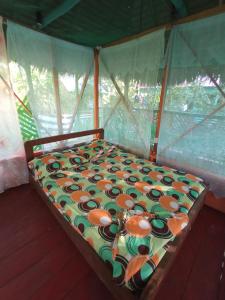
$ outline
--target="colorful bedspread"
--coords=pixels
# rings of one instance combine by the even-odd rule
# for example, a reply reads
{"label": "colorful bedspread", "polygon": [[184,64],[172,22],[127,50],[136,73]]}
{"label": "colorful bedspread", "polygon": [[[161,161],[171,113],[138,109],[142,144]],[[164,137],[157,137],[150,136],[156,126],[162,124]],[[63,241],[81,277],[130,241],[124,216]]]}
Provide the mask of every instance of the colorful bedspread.
{"label": "colorful bedspread", "polygon": [[118,285],[126,285],[129,289],[134,290],[143,288],[165,253],[167,243],[172,240],[188,223],[188,212],[205,188],[203,181],[195,176],[163,166],[159,166],[147,160],[141,159],[103,140],[98,140],[82,146],[60,152],[56,152],[44,155],[31,161],[29,165],[46,194],[60,212],[71,225],[95,250],[102,259],[112,267],[114,279]]}

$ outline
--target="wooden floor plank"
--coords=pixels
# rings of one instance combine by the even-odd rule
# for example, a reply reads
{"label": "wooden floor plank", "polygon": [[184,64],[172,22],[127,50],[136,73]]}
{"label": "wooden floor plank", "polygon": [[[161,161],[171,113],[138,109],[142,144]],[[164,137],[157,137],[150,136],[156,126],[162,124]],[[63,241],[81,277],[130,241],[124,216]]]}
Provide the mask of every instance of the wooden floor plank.
{"label": "wooden floor plank", "polygon": [[33,213],[29,218],[25,219],[23,223],[20,223],[15,231],[10,231],[2,232],[0,239],[0,260],[10,255],[17,250],[43,234],[47,231],[53,231],[54,227],[58,225],[46,209],[40,210],[35,212],[34,216]]}
{"label": "wooden floor plank", "polygon": [[91,271],[91,275],[93,276],[91,269],[83,259],[78,259],[75,255],[72,260],[67,263],[60,272],[58,272],[48,281],[42,286],[40,288],[31,298],[33,300],[39,300],[48,299],[61,300],[66,295],[67,291],[71,290],[74,285],[78,286],[79,282],[86,282],[86,275]]}
{"label": "wooden floor plank", "polygon": [[85,300],[115,300],[108,290],[107,290],[103,284],[97,277],[98,276],[93,276],[93,273],[89,273],[89,275],[84,279],[86,280],[80,280],[74,287],[63,299],[64,300],[72,300],[76,299]]}
{"label": "wooden floor plank", "polygon": [[[173,300],[178,300],[182,299],[189,300],[204,300],[208,299],[213,300],[217,300],[216,295],[216,291],[218,288],[218,263],[221,259],[221,242],[225,244],[225,234],[223,234],[225,228],[224,224],[225,220],[225,216],[218,212],[207,207],[204,207],[195,223],[182,248],[176,262],[172,268],[169,276],[163,284],[156,298],[158,300],[162,300],[166,299],[167,295],[173,295]],[[210,280],[210,285],[205,283],[209,280]],[[213,234],[209,232],[213,230]],[[210,295],[211,298],[206,298]],[[219,245],[220,243],[220,247],[216,247]]]}
{"label": "wooden floor plank", "polygon": [[16,277],[28,269],[33,265],[39,261],[50,251],[55,248],[59,246],[59,244],[65,242],[65,233],[56,226],[52,231],[48,231],[38,238],[33,240],[29,243],[23,247],[16,251],[11,255],[8,256],[0,262],[1,268],[5,272],[0,272],[0,288],[8,282]]}
{"label": "wooden floor plank", "polygon": [[[162,289],[160,289],[157,295],[157,300],[165,300],[168,294],[173,294],[173,299],[182,299],[184,287],[192,270],[192,267],[195,262],[199,249],[200,248],[204,238],[203,231],[204,233],[204,224],[200,221],[202,216],[202,211],[200,214],[186,240],[177,258],[175,263],[172,267],[169,275],[163,283],[162,285]],[[188,244],[188,251],[186,250]]]}
{"label": "wooden floor plank", "polygon": [[71,260],[74,255],[73,246],[69,240],[68,242],[58,246],[54,248],[40,261],[32,266],[25,272],[11,281],[7,285],[0,289],[0,299],[9,300],[27,300],[31,298],[31,296],[57,272],[61,270],[67,262]]}
{"label": "wooden floor plank", "polygon": [[46,208],[42,206],[39,207],[33,203],[28,203],[26,209],[23,209],[23,216],[18,217],[16,211],[15,212],[13,217],[7,220],[8,224],[2,225],[1,226],[0,236],[0,240],[3,240],[6,236],[7,238],[11,231],[12,232],[16,233],[21,231],[28,222],[32,222],[34,218],[35,224],[37,220],[47,216],[48,212]]}
{"label": "wooden floor plank", "polygon": [[224,252],[223,257],[224,255],[221,267],[220,281],[218,293],[218,300],[224,300],[225,298],[225,246],[224,248]]}
{"label": "wooden floor plank", "polygon": [[[187,283],[184,291],[184,295],[183,299],[186,300],[192,299],[197,300],[201,298],[207,300],[213,299],[217,293],[219,289],[221,270],[221,264],[223,259],[223,255],[225,247],[225,219],[219,217],[223,215],[218,215],[216,211],[209,210],[210,214],[206,214],[204,236],[204,240],[196,256],[195,264],[193,265],[191,274]],[[210,217],[210,224],[208,221]]]}
{"label": "wooden floor plank", "polygon": [[[10,190],[0,195],[0,299],[7,300],[21,300],[34,299],[47,300],[51,299],[78,300],[113,300],[113,298],[84,260],[36,193],[28,184],[18,188]],[[210,208],[204,207],[184,244],[168,277],[163,284],[155,300],[170,299],[168,295],[172,296],[172,300],[225,300],[225,270],[221,266],[223,254],[225,247],[225,215]],[[219,280],[220,274],[224,275]]]}
{"label": "wooden floor plank", "polygon": [[33,189],[28,186],[30,185],[24,185],[19,187],[7,190],[6,192],[0,194],[0,206],[2,211],[4,211],[4,214],[1,214],[0,224],[2,227],[2,222],[6,220],[7,221],[10,219],[17,219],[20,215],[23,216],[24,214],[24,209],[28,209],[29,205],[30,204],[35,205],[35,204],[39,205],[39,207],[42,205],[41,200],[37,194],[34,194]]}

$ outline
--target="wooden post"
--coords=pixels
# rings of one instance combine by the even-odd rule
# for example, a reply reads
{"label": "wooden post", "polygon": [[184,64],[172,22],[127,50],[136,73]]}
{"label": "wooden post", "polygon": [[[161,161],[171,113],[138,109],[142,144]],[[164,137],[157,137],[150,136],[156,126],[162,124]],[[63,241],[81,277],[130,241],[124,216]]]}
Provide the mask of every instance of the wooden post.
{"label": "wooden post", "polygon": [[60,102],[59,85],[58,73],[54,66],[53,69],[53,82],[54,86],[55,100],[56,107],[57,119],[58,133],[61,134],[63,133],[62,118],[61,106]]}
{"label": "wooden post", "polygon": [[98,49],[94,49],[94,129],[99,128],[99,51]]}
{"label": "wooden post", "polygon": [[76,99],[78,99],[79,95],[79,79],[80,79],[76,73],[75,75],[75,89]]}
{"label": "wooden post", "polygon": [[76,84],[76,103],[74,107],[73,113],[71,119],[70,125],[68,129],[68,133],[70,133],[73,127],[73,124],[75,120],[75,118],[77,114],[80,103],[83,97],[84,92],[88,81],[92,66],[93,65],[91,65],[88,72],[86,74],[83,80],[80,93],[79,94],[78,87],[78,82],[77,78],[75,82]]}
{"label": "wooden post", "polygon": [[167,64],[164,68],[163,72],[162,85],[160,97],[159,108],[157,116],[156,131],[154,143],[153,149],[150,150],[150,160],[152,161],[156,161],[157,151],[158,141],[160,129],[162,114],[164,99],[166,90],[166,86],[168,74],[168,66]]}

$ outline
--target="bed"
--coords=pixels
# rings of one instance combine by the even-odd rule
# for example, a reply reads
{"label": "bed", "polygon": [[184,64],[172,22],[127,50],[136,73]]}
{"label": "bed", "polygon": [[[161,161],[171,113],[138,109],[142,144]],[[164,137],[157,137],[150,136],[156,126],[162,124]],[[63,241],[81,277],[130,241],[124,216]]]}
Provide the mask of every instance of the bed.
{"label": "bed", "polygon": [[[162,281],[166,278],[185,237],[190,229],[202,206],[207,188],[202,179],[193,175],[164,166],[160,166],[154,163],[139,157],[118,146],[105,141],[103,128],[29,141],[25,143],[25,150],[30,173],[30,182],[38,192],[86,260],[116,299],[153,299]],[[73,146],[67,149],[42,154],[38,156],[33,151],[34,146],[61,141],[89,135],[95,135],[95,139],[89,143]]]}

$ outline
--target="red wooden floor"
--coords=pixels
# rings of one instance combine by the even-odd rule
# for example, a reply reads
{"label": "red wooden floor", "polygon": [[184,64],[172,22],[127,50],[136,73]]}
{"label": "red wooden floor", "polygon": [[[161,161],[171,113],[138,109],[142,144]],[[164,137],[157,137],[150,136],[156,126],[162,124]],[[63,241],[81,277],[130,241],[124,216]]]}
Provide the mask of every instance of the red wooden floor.
{"label": "red wooden floor", "polygon": [[[0,195],[0,300],[52,299],[101,300],[112,300],[113,298],[86,263],[50,213],[48,209],[36,193],[28,185],[8,191]],[[173,299],[198,300],[225,300],[225,270],[220,266],[223,260],[225,247],[225,215],[205,206],[199,216],[180,253],[175,265],[172,269],[169,276],[164,283],[156,299],[157,300]]]}

